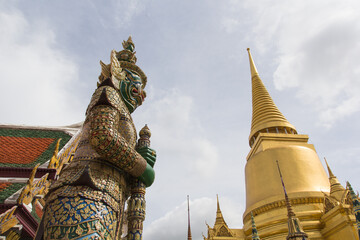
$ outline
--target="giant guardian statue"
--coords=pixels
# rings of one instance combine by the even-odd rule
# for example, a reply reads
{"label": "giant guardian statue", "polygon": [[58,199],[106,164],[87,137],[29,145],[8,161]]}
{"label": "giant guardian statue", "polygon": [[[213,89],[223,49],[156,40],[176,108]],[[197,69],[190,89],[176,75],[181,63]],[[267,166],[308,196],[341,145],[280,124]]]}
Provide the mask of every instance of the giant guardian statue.
{"label": "giant guardian statue", "polygon": [[[147,79],[143,71],[136,65],[135,46],[130,36],[123,44],[124,49],[119,52],[112,50],[111,55],[111,63],[107,65],[100,61],[102,70],[97,88],[92,97],[86,112],[86,118],[82,127],[80,140],[72,161],[63,169],[58,180],[52,184],[46,199],[46,205],[41,226],[43,234],[43,239],[105,239],[113,240],[118,239],[142,239],[142,222],[145,216],[145,187],[149,187],[153,183],[155,174],[153,168],[156,158],[156,152],[149,147],[150,132],[146,125],[141,132],[139,142],[137,142],[137,134],[131,114],[144,100],[146,96],[144,89]],[[128,199],[128,208],[126,217],[124,206]],[[127,228],[127,235],[121,231]]]}

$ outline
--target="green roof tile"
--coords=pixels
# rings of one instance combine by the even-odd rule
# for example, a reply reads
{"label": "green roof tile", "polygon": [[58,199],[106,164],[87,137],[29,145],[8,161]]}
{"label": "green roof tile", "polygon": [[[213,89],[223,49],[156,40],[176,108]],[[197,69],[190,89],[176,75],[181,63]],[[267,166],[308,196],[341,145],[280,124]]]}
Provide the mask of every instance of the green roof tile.
{"label": "green roof tile", "polygon": [[9,197],[15,193],[20,189],[26,185],[26,183],[10,183],[7,187],[0,190],[0,203],[4,203],[5,200]]}

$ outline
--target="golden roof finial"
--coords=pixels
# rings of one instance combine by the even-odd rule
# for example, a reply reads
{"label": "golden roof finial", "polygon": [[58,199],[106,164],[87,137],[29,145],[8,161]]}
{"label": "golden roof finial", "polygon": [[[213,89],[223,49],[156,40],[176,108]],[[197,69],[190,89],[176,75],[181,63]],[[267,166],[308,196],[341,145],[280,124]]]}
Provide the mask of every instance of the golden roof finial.
{"label": "golden roof finial", "polygon": [[297,132],[294,126],[290,124],[279,110],[273,101],[271,97],[260,78],[253,60],[249,48],[248,49],[252,82],[252,117],[251,130],[249,138],[249,143],[251,147],[259,132],[291,133],[296,134]]}
{"label": "golden roof finial", "polygon": [[214,225],[217,226],[217,225],[221,225],[225,224],[226,226],[226,223],[223,217],[222,213],[220,209],[219,199],[218,197],[218,193],[217,195],[217,205],[216,220]]}

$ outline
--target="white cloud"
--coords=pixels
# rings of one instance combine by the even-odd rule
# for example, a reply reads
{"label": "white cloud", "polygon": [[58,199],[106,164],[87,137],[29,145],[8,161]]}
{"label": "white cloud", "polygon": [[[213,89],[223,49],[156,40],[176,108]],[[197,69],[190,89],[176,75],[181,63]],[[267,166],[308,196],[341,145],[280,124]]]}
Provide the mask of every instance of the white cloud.
{"label": "white cloud", "polygon": [[[193,110],[193,101],[191,97],[181,93],[175,89],[162,92],[160,91],[156,93],[157,99],[148,99],[149,104],[141,107],[143,110],[138,109],[134,118],[136,122],[150,122],[149,127],[154,133],[152,137],[152,145],[157,147],[162,150],[162,155],[167,156],[175,161],[176,159],[181,160],[186,172],[194,174],[200,174],[201,177],[211,177],[215,172],[218,162],[218,151],[216,146],[207,138],[199,120],[200,118]],[[152,92],[150,95],[155,96]],[[141,126],[139,123],[137,126]]]}
{"label": "white cloud", "polygon": [[62,125],[65,123],[72,123],[74,118],[79,117],[81,114],[68,110],[70,103],[76,108],[76,102],[69,92],[72,84],[78,77],[77,67],[68,57],[56,48],[55,33],[43,24],[30,24],[21,12],[14,10],[5,10],[0,13],[0,33],[2,37],[0,40],[0,65],[4,67],[0,70],[1,87],[0,106],[2,113],[1,123],[6,123],[19,124],[23,123],[41,125]]}
{"label": "white cloud", "polygon": [[[360,89],[359,73],[357,69],[360,62],[358,57],[360,53],[360,16],[358,12],[360,2],[355,0],[343,1],[313,1],[309,0],[303,1],[247,1],[243,3],[233,2],[231,13],[236,9],[244,9],[252,15],[253,32],[249,34],[248,39],[256,44],[256,53],[263,55],[271,50],[278,54],[277,59],[278,66],[274,74],[275,87],[280,90],[296,91],[298,98],[318,112],[319,124],[330,127],[343,118],[349,116],[360,109],[360,97],[358,93]],[[240,17],[233,14],[225,17],[227,22],[236,21]]]}
{"label": "white cloud", "polygon": [[[185,200],[183,203],[166,213],[165,215],[154,221],[144,230],[144,237],[150,240],[157,240],[168,239],[177,240],[186,239],[187,235],[187,203]],[[216,215],[216,197],[212,198],[199,198],[194,200],[190,200],[190,211],[192,238],[195,240],[202,240],[202,233],[207,237],[207,229],[205,223],[205,221],[212,227],[215,221]],[[220,207],[225,220],[230,228],[238,228],[242,227],[233,223],[241,222],[242,216],[240,213],[243,209],[238,206],[240,205],[225,197],[220,199]]]}
{"label": "white cloud", "polygon": [[[127,24],[131,21],[133,17],[137,16],[145,10],[145,5],[144,7],[143,1],[137,0],[128,0],[126,5],[123,1],[115,1],[116,5],[117,3],[117,9],[116,7],[117,12],[121,12],[120,11],[124,14],[116,14],[116,19],[118,23],[123,25]],[[125,6],[125,10],[124,8]]]}
{"label": "white cloud", "polygon": [[97,16],[100,22],[105,29],[110,28],[119,28],[128,27],[128,26],[136,16],[140,15],[145,9],[144,1],[136,0],[121,0],[123,1],[112,0],[111,3],[103,4],[100,8],[96,1],[95,2],[91,1],[89,2],[97,13]]}
{"label": "white cloud", "polygon": [[240,25],[241,24],[239,20],[232,18],[224,18],[222,21],[222,26],[225,28],[226,32],[231,33],[232,33],[238,29]]}

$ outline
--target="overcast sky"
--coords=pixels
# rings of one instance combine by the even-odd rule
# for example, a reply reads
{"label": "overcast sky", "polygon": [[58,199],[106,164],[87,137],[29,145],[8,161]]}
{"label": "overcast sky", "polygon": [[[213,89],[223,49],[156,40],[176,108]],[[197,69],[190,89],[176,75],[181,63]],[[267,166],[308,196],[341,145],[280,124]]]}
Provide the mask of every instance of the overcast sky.
{"label": "overcast sky", "polygon": [[171,239],[176,240],[187,239],[186,195],[190,195],[193,240],[200,240],[202,232],[206,233],[205,220],[211,227],[215,222],[216,194],[219,194],[222,211],[230,228],[241,228],[245,201],[244,167],[249,150],[248,141],[251,119],[251,82],[246,48],[250,47],[261,78],[279,109],[301,134],[308,134],[318,153],[321,160],[325,157],[342,184],[348,179],[356,190],[360,190],[360,150],[359,146],[360,98],[360,2],[356,0],[302,0],[297,1],[251,0],[193,1],[189,0],[167,1],[163,0],[61,1],[12,1],[0,0],[0,111],[0,123],[52,126],[63,126],[83,121],[85,111],[95,87],[100,71],[99,60],[109,63],[111,49],[122,50],[121,42],[132,35],[137,51],[138,64],[148,76],[147,98],[143,105],[135,111],[133,117],[139,130],[147,123],[152,131],[151,144],[157,150],[156,181],[147,191],[147,215],[144,239],[151,240]]}

